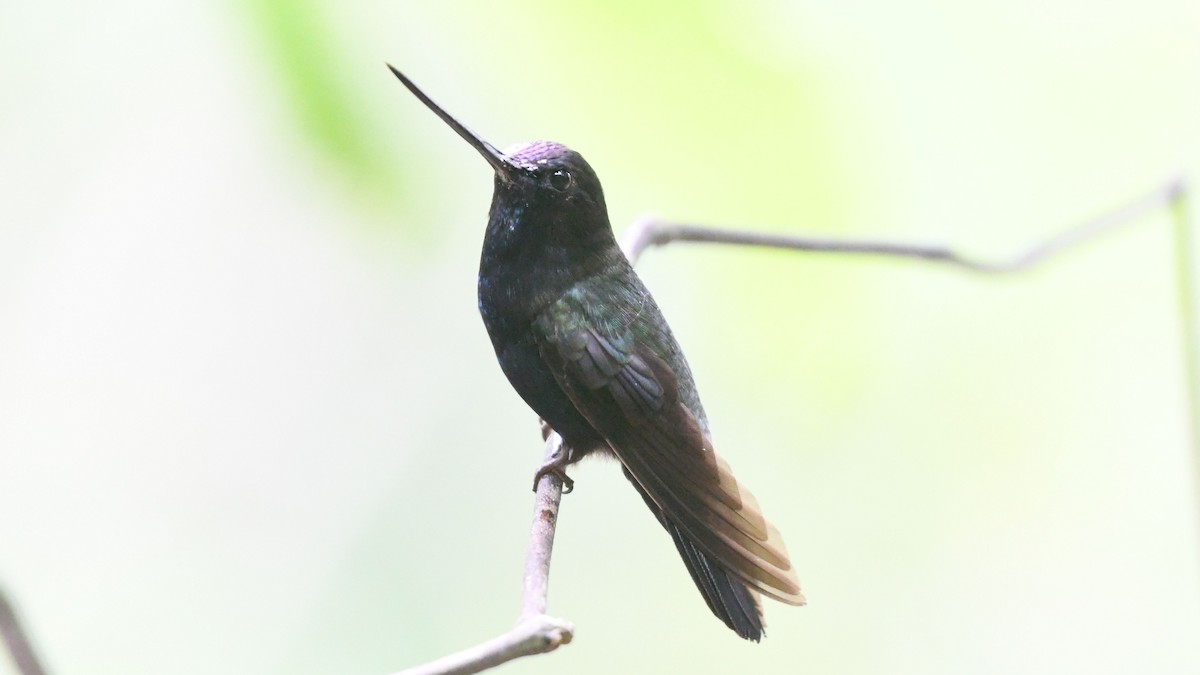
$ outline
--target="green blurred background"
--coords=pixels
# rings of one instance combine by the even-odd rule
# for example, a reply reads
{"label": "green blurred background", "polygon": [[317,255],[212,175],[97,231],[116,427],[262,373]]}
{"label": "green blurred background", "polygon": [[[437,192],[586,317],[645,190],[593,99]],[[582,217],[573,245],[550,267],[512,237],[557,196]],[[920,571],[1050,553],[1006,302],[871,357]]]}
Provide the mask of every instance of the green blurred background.
{"label": "green blurred background", "polygon": [[[491,188],[490,169],[390,76],[383,61],[394,62],[448,109],[500,147],[537,137],[579,149],[602,176],[617,229],[641,215],[777,231],[948,243],[994,257],[1133,199],[1176,173],[1200,177],[1200,5],[1193,0],[918,2],[485,2],[113,2],[0,4],[0,579],[21,606],[54,673],[386,673],[482,640],[513,622],[532,501],[528,486],[542,451],[535,419],[503,380],[475,309],[474,277]],[[769,637],[759,646],[739,642],[703,606],[671,544],[612,465],[585,463],[563,507],[550,596],[550,612],[578,623],[576,642],[558,653],[507,667],[511,672],[1176,673],[1200,671],[1200,552],[1196,460],[1190,456],[1169,220],[1162,213],[1029,275],[996,280],[915,264],[684,245],[648,253],[641,268],[691,358],[720,449],[786,536],[810,606],[768,605]]]}

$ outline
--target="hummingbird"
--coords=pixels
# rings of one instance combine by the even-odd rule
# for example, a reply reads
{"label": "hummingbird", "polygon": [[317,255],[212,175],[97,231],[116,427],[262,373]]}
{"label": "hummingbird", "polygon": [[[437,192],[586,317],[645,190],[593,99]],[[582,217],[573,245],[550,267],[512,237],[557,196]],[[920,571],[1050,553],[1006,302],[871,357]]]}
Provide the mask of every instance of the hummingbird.
{"label": "hummingbird", "polygon": [[573,485],[564,468],[589,455],[614,457],[636,491],[671,538],[709,609],[741,638],[758,642],[764,634],[760,594],[794,606],[806,603],[780,533],[763,516],[755,497],[735,479],[728,464],[714,452],[708,422],[686,359],[657,304],[616,242],[598,176],[580,154],[556,142],[534,141],[500,151],[442,109],[390,63],[388,68],[417,98],[485,158],[494,171],[494,188],[478,275],[478,307],[501,369],[517,393],[563,440],[562,451],[539,469],[533,483],[549,472],[561,477],[568,492]]}

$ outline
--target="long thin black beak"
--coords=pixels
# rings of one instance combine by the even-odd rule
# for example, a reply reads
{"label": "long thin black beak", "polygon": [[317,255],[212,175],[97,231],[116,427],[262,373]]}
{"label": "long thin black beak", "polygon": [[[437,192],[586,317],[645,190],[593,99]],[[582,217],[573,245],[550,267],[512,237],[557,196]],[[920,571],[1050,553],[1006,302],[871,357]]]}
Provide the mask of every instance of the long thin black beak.
{"label": "long thin black beak", "polygon": [[515,173],[523,170],[515,164],[508,157],[449,114],[417,87],[414,83],[391,64],[387,64],[388,68],[404,85],[413,94],[482,155],[494,169],[497,175],[507,182],[511,180]]}

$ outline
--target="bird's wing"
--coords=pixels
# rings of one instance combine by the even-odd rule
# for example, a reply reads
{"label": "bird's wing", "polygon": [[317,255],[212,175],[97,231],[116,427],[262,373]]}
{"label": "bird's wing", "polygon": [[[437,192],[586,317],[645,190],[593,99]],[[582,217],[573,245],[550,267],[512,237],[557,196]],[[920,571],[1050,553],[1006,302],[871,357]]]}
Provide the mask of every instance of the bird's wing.
{"label": "bird's wing", "polygon": [[756,499],[733,476],[729,466],[715,453],[695,414],[680,400],[677,377],[669,365],[645,345],[638,344],[630,328],[590,318],[587,306],[570,306],[587,300],[569,295],[550,307],[536,323],[542,356],[577,409],[604,436],[623,465],[669,521],[688,534],[702,548],[746,584],[768,596],[789,604],[805,604],[780,533],[764,519]]}

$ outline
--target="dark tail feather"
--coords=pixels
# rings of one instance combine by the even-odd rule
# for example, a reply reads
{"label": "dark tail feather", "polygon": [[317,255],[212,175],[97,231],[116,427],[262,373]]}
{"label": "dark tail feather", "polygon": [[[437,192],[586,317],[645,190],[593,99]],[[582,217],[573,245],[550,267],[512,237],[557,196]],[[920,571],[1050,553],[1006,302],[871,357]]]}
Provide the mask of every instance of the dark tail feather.
{"label": "dark tail feather", "polygon": [[693,580],[711,611],[741,638],[758,642],[763,635],[763,627],[760,604],[757,595],[738,579],[730,575],[710,556],[695,545],[687,535],[667,519],[659,508],[626,469],[625,475],[635,487],[657,519],[670,534]]}

